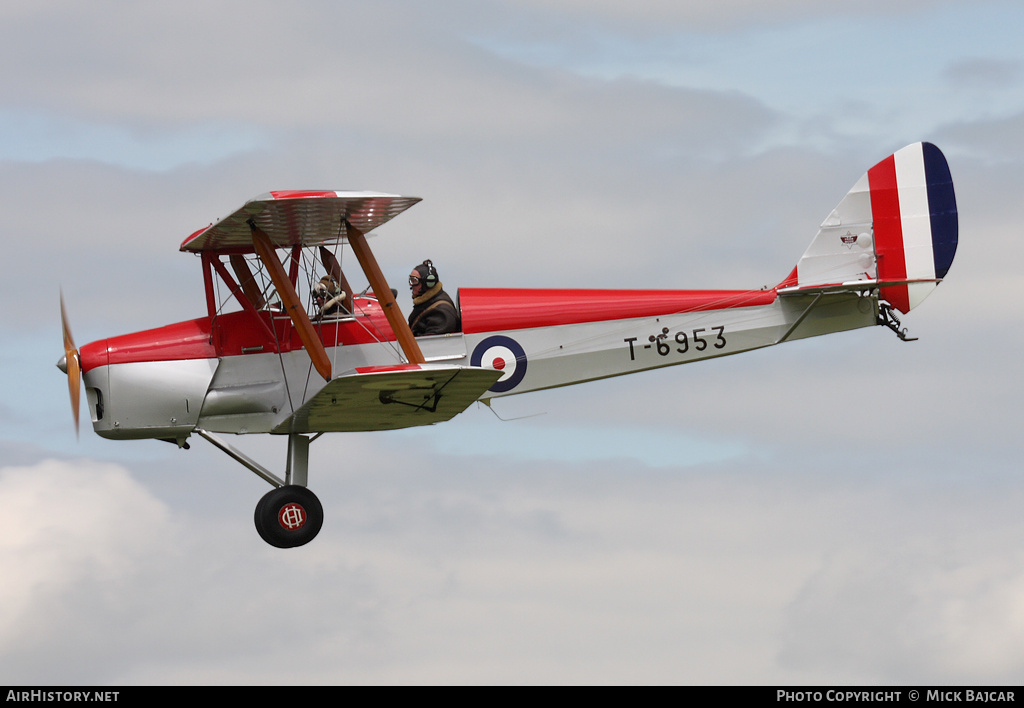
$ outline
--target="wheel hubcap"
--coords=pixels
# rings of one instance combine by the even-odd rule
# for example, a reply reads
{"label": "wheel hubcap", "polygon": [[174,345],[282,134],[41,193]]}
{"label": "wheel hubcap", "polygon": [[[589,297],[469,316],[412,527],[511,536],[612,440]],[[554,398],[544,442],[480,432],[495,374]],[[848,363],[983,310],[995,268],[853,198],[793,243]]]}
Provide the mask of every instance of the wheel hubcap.
{"label": "wheel hubcap", "polygon": [[308,519],[305,509],[297,503],[292,502],[285,505],[281,508],[278,514],[278,521],[282,528],[289,531],[294,531],[302,528]]}

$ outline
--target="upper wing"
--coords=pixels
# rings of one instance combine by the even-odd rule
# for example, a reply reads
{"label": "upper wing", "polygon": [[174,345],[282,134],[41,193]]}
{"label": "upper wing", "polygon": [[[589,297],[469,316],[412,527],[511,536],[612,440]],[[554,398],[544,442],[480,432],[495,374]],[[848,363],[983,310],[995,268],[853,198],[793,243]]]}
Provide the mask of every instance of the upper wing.
{"label": "upper wing", "polygon": [[252,232],[248,223],[251,218],[257,227],[269,236],[274,247],[309,246],[336,243],[345,239],[345,220],[364,234],[381,225],[418,202],[421,198],[371,192],[331,191],[275,191],[256,197],[228,216],[188,237],[179,248],[184,251],[224,250],[238,248],[252,248]]}
{"label": "upper wing", "polygon": [[503,372],[487,368],[434,365],[405,365],[362,368],[332,380],[290,417],[273,429],[273,433],[302,433],[386,430],[427,425],[448,420],[464,410],[499,379]]}

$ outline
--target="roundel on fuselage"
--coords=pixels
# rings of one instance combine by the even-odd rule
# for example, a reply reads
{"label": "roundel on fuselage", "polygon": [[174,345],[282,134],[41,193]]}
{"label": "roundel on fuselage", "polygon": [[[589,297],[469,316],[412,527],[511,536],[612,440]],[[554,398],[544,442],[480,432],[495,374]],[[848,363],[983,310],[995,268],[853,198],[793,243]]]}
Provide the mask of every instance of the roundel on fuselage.
{"label": "roundel on fuselage", "polygon": [[489,390],[496,393],[501,393],[509,391],[516,387],[524,378],[527,370],[527,358],[524,350],[520,344],[509,337],[501,335],[494,335],[483,340],[474,348],[470,362],[472,366],[490,368],[503,372],[501,376]]}

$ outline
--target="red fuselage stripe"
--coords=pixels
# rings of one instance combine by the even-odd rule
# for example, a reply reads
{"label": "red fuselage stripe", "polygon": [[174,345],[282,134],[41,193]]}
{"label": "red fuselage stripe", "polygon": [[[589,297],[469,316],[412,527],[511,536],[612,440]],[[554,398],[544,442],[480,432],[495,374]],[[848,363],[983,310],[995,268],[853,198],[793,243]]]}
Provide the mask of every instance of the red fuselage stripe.
{"label": "red fuselage stripe", "polygon": [[458,291],[464,333],[470,334],[538,328],[663,315],[770,304],[777,296],[775,290],[755,291],[691,291],[667,290],[611,291],[607,290],[499,289],[472,288]]}

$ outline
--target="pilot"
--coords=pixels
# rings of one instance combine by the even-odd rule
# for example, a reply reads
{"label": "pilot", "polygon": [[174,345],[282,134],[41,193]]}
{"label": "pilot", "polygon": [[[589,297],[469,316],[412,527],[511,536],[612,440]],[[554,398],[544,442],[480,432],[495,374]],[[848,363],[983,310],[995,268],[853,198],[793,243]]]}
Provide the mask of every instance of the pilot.
{"label": "pilot", "polygon": [[318,317],[342,314],[345,312],[343,305],[346,298],[346,293],[332,276],[326,275],[313,287],[313,297],[318,309]]}
{"label": "pilot", "polygon": [[461,326],[458,312],[450,296],[445,293],[435,268],[429,259],[414,268],[410,274],[409,281],[414,307],[409,316],[409,324],[414,336],[445,334],[459,331]]}

